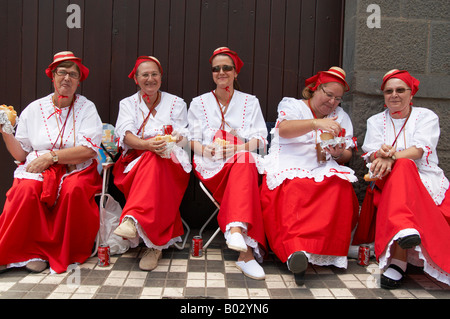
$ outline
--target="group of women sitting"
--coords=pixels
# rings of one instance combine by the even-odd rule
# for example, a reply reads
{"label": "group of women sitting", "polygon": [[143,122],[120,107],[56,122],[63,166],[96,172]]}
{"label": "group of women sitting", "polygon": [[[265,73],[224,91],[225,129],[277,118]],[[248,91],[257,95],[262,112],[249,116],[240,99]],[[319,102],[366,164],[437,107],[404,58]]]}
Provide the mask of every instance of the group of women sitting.
{"label": "group of women sitting", "polygon": [[[160,90],[164,70],[156,57],[139,56],[129,77],[138,86],[138,91],[120,102],[116,130],[121,154],[113,169],[114,182],[126,198],[120,224],[113,233],[130,240],[132,247],[144,243],[147,248],[139,263],[140,269],[149,271],[156,267],[164,249],[181,240],[183,229],[179,208],[192,171],[220,204],[218,222],[229,248],[240,252],[236,265],[247,277],[264,280],[263,260],[270,249],[293,272],[297,284],[301,285],[309,263],[347,268],[347,253],[351,243],[368,241],[366,234],[374,233],[375,254],[383,273],[380,285],[385,288],[396,288],[401,284],[408,263],[423,267],[425,272],[440,281],[450,285],[450,252],[447,243],[450,238],[450,202],[448,194],[449,183],[438,163],[436,151],[439,137],[439,118],[429,109],[413,106],[412,101],[420,83],[405,70],[392,70],[383,77],[381,86],[384,96],[386,109],[368,119],[363,149],[371,182],[361,211],[352,183],[359,181],[354,172],[347,164],[354,155],[357,146],[351,118],[340,105],[344,95],[349,90],[345,71],[338,67],[319,72],[307,80],[301,98],[286,97],[279,103],[276,127],[269,133],[257,97],[241,91],[237,78],[244,64],[237,54],[225,46],[215,50],[209,60],[215,88],[193,99],[188,108],[182,98]],[[101,184],[95,161],[97,147],[101,144],[102,123],[92,102],[75,93],[80,82],[88,77],[89,71],[71,51],[57,53],[46,72],[53,82],[54,93],[33,102],[21,112],[15,136],[1,129],[6,148],[20,164],[16,170],[0,221],[0,272],[15,266],[38,272],[50,265],[53,272],[64,272],[71,263],[83,263],[90,255],[99,225],[98,209],[94,197]],[[256,150],[266,150],[268,133],[273,136],[267,155]],[[374,223],[357,222],[374,219]],[[174,131],[164,130],[169,124]]]}

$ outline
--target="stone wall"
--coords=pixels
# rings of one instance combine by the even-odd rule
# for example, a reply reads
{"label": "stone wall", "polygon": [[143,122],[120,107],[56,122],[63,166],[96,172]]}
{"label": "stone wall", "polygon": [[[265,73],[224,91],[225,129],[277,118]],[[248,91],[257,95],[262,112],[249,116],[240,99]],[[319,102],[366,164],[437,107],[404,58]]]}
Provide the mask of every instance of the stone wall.
{"label": "stone wall", "polygon": [[[384,100],[380,88],[383,75],[391,69],[405,69],[421,81],[419,91],[413,101],[414,105],[428,108],[434,111],[440,118],[441,137],[437,150],[441,166],[450,178],[450,27],[450,0],[421,1],[417,0],[346,0],[344,39],[344,56],[343,67],[347,73],[351,91],[347,94],[343,106],[352,118],[356,137],[360,146],[364,141],[367,119],[372,115],[383,111]],[[356,170],[361,181],[354,186],[361,201],[367,184],[361,179],[366,172],[365,164],[361,158],[362,151],[359,146],[357,155],[349,165]]]}

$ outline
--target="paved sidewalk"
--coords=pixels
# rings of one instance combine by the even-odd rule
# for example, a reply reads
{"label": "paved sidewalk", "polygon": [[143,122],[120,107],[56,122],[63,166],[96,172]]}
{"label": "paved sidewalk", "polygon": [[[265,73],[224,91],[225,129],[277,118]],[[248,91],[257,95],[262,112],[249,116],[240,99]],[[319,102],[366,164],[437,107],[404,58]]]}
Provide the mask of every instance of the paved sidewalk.
{"label": "paved sidewalk", "polygon": [[182,298],[191,299],[450,299],[450,287],[436,281],[423,273],[421,269],[413,267],[408,268],[406,281],[401,289],[389,291],[379,288],[377,281],[380,272],[374,259],[368,267],[359,266],[354,258],[349,260],[348,270],[331,267],[320,267],[310,265],[305,276],[305,285],[300,287],[295,284],[293,276],[281,262],[271,253],[263,265],[266,273],[266,279],[262,281],[253,280],[246,277],[235,267],[234,263],[237,258],[237,253],[227,249],[220,234],[202,258],[190,257],[189,246],[181,251],[175,248],[165,250],[157,268],[151,272],[144,272],[138,269],[139,257],[143,250],[140,246],[121,255],[112,257],[110,267],[98,267],[96,257],[91,258],[85,263],[64,274],[50,274],[49,269],[39,274],[32,274],[23,269],[13,269],[0,275],[0,299],[178,299]]}

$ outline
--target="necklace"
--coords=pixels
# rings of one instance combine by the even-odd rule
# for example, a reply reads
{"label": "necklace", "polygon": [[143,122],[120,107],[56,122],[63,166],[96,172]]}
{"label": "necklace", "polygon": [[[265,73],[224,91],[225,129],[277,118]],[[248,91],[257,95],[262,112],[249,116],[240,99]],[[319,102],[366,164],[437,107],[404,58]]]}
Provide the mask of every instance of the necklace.
{"label": "necklace", "polygon": [[225,128],[225,124],[229,126],[231,129],[231,127],[225,120],[225,115],[228,110],[228,107],[232,97],[232,95],[229,90],[228,86],[225,91],[229,92],[229,98],[226,105],[222,106],[217,96],[214,91],[215,90],[211,91],[213,95],[215,98],[220,110],[222,119],[222,123],[220,127],[220,129],[224,130]]}
{"label": "necklace", "polygon": [[[53,150],[59,138],[61,140],[60,143],[59,149],[61,149],[64,145],[64,134],[66,127],[67,122],[71,112],[72,110],[73,125],[74,147],[76,142],[75,137],[75,117],[73,113],[73,109],[75,100],[74,96],[70,105],[65,121],[62,123],[61,115],[63,110],[59,107],[55,105],[53,98],[55,96],[52,96],[52,104],[54,108],[55,112],[50,115],[47,119],[48,119],[53,115],[55,115],[55,118],[59,132],[57,137],[55,141],[52,146],[51,150]],[[58,96],[58,101],[62,98],[64,98],[64,96]],[[58,118],[57,114],[58,115],[60,116],[60,120],[58,122]],[[62,127],[60,127],[59,123],[61,120]]]}
{"label": "necklace", "polygon": [[[148,115],[144,118],[144,120],[139,129],[137,133],[137,135],[139,135],[142,129],[142,138],[144,138],[144,135],[145,127],[148,121],[150,116],[156,107],[160,99],[160,93],[158,90],[157,94],[157,98],[156,99],[150,108],[149,111]],[[144,116],[144,115],[142,111],[141,110],[143,118]],[[148,97],[147,95],[144,96]],[[148,99],[149,101],[149,98]]]}
{"label": "necklace", "polygon": [[395,131],[395,126],[393,121],[392,118],[393,117],[390,117],[392,125],[393,125],[394,131],[394,135],[396,135],[396,136],[393,143],[392,142],[392,146],[396,145],[397,141],[398,138],[402,131],[403,131],[404,136],[405,146],[406,147],[405,127],[410,117],[412,109],[411,108],[406,119],[403,125],[397,135]]}

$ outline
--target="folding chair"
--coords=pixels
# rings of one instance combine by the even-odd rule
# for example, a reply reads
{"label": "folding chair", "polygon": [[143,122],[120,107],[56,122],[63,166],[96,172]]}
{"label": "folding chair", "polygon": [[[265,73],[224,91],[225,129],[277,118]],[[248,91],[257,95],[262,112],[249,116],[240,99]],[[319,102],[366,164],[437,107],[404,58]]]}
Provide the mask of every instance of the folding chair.
{"label": "folding chair", "polygon": [[[214,199],[211,193],[207,189],[201,181],[198,182],[200,186],[204,192],[214,204],[217,208],[215,210],[203,225],[200,230],[198,235],[202,237],[203,232],[206,227],[210,222],[217,214],[220,208],[220,204]],[[214,233],[207,242],[203,244],[203,249],[207,249],[207,248],[217,235],[220,231],[220,227],[218,227]]]}
{"label": "folding chair", "polygon": [[[108,192],[109,178],[110,174],[110,170],[114,165],[114,157],[117,153],[117,147],[115,141],[114,126],[107,123],[103,123],[102,149],[99,150],[97,159],[99,163],[98,169],[102,176],[102,190],[100,194],[96,194],[96,196],[100,196],[99,207],[99,212],[100,224],[102,224],[104,217],[102,213],[105,208],[105,204],[108,198],[113,198]],[[96,238],[95,242],[95,246],[93,251],[91,257],[96,255],[98,248],[100,244],[100,231],[99,231]]]}

